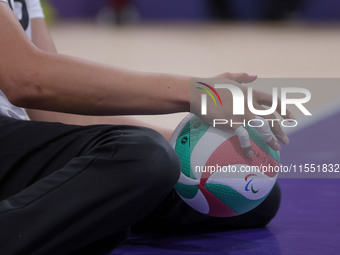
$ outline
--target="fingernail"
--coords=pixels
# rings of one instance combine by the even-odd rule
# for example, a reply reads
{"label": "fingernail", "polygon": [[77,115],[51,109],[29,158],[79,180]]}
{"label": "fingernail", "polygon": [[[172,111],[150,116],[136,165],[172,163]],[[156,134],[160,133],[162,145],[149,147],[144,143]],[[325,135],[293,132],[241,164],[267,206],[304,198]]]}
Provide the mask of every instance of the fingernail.
{"label": "fingernail", "polygon": [[288,143],[289,145],[290,139],[286,136],[282,138],[282,142],[287,145]]}
{"label": "fingernail", "polygon": [[275,150],[279,151],[280,149],[281,151],[281,147],[279,143],[277,142],[275,142],[274,145]]}
{"label": "fingernail", "polygon": [[249,150],[251,151],[248,151],[247,156],[249,158],[253,158],[254,156],[255,155],[253,150]]}
{"label": "fingernail", "polygon": [[257,74],[251,74],[247,73],[248,76],[257,77]]}

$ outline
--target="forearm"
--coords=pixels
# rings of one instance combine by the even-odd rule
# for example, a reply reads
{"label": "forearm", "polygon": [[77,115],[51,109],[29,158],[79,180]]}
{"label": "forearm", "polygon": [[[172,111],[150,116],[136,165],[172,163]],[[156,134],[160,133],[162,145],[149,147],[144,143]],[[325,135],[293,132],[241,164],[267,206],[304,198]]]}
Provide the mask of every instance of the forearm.
{"label": "forearm", "polygon": [[36,54],[35,65],[30,65],[31,72],[35,74],[25,92],[24,100],[20,102],[23,107],[90,115],[112,115],[163,114],[177,112],[189,111],[189,97],[190,78],[179,76],[163,74],[152,74],[129,71],[109,66],[71,57],[43,52],[40,51]]}
{"label": "forearm", "polygon": [[3,20],[0,30],[0,42],[4,47],[0,48],[1,59],[0,64],[0,88],[12,103],[25,108],[31,108],[80,114],[95,115],[149,114],[169,113],[185,111],[189,111],[189,96],[190,78],[160,74],[150,74],[128,71],[88,61],[46,52],[34,47],[23,32],[16,18],[11,11],[8,5],[0,3],[0,14]]}

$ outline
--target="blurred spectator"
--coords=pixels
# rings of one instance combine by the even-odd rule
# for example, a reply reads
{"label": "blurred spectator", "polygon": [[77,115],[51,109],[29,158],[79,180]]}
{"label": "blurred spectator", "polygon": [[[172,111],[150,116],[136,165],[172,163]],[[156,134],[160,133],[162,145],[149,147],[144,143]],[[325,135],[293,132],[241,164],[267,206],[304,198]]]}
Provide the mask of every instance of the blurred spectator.
{"label": "blurred spectator", "polygon": [[265,3],[264,19],[271,20],[279,20],[288,18],[296,16],[296,13],[300,10],[301,0],[266,0]]}
{"label": "blurred spectator", "polygon": [[100,22],[107,22],[116,24],[129,23],[136,20],[159,21],[205,21],[210,19],[225,20],[279,20],[292,18],[310,21],[340,21],[340,1],[334,0],[183,0],[95,0],[49,0],[53,5],[56,12],[60,18],[90,18],[97,17]]}
{"label": "blurred spectator", "polygon": [[276,20],[283,19],[288,17],[298,9],[301,0],[207,0],[211,8],[212,16],[217,19],[234,19],[257,20]]}
{"label": "blurred spectator", "polygon": [[135,21],[139,19],[139,15],[137,10],[132,3],[128,0],[108,0],[106,5],[98,14],[97,18],[99,22],[112,23],[119,25],[126,23],[129,23]]}

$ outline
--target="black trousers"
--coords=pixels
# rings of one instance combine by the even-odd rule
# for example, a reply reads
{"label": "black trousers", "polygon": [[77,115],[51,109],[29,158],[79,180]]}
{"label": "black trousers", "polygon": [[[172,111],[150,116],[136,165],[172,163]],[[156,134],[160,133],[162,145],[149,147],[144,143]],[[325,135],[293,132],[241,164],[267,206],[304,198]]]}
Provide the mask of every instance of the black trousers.
{"label": "black trousers", "polygon": [[280,191],[277,184],[268,197],[259,207],[244,215],[225,219],[209,217],[192,210],[177,196],[173,189],[180,172],[180,163],[175,152],[163,137],[153,130],[139,127],[101,125],[85,127],[43,122],[22,121],[0,116],[0,250],[2,255],[31,254],[35,255],[72,254],[104,254],[126,238],[131,229],[137,231],[175,230],[180,231],[194,230],[199,224],[199,230],[222,230],[265,226],[275,215],[280,205]]}

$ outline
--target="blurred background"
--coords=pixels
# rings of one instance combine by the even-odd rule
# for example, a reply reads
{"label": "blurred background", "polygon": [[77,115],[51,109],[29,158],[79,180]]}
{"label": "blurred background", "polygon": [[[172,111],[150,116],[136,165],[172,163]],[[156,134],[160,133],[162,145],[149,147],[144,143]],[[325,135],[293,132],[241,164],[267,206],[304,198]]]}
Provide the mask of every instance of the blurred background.
{"label": "blurred background", "polygon": [[[122,67],[141,71],[175,73],[200,77],[211,77],[224,72],[245,72],[257,74],[261,77],[289,78],[340,77],[340,0],[42,0],[53,37],[60,53],[81,57]],[[278,215],[267,229],[238,231],[214,235],[175,237],[155,237],[138,239],[112,254],[188,254],[196,248],[206,253],[223,254],[245,254],[255,254],[258,250],[263,254],[339,254],[339,204],[333,201],[339,201],[339,179],[329,180],[290,179],[280,181],[283,197],[281,208]],[[313,113],[313,121],[302,123],[302,128],[290,133],[291,145],[283,148],[281,158],[283,163],[339,162],[339,103],[340,87],[336,83],[330,91],[324,83],[317,81],[313,86],[313,94],[310,109]],[[138,116],[137,118],[155,125],[174,129],[186,113],[161,116]]]}
{"label": "blurred background", "polygon": [[231,20],[277,20],[291,18],[314,21],[335,20],[339,20],[340,10],[340,2],[332,0],[188,0],[184,1],[178,0],[99,0],[95,1],[85,0],[43,0],[46,4],[54,7],[60,18],[93,18],[106,19],[118,23],[125,23],[133,21],[159,20],[176,21],[186,21],[190,20],[195,21],[222,20],[226,19]]}
{"label": "blurred background", "polygon": [[[245,72],[257,74],[261,77],[339,77],[340,57],[340,1],[332,0],[162,0],[42,0],[48,22],[59,52],[131,69],[143,71],[175,73],[200,77],[210,77],[225,72]],[[175,126],[181,117],[174,117],[176,121],[171,121],[171,115],[157,121],[160,125]]]}

